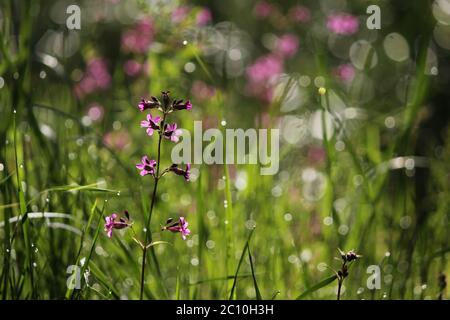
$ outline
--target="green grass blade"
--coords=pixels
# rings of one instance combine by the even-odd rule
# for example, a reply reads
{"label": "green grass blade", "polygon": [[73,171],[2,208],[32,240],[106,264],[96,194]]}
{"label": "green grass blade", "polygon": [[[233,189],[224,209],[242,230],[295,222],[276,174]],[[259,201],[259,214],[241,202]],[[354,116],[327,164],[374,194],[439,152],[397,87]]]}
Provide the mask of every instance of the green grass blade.
{"label": "green grass blade", "polygon": [[[226,269],[225,273],[228,274],[231,269],[233,268],[232,264],[233,250],[233,214],[232,203],[231,188],[229,170],[227,165],[225,163],[224,167],[225,181],[225,198],[226,202],[225,211],[226,222],[225,226],[226,250],[226,258],[225,265]],[[232,289],[227,287],[227,292]]]}
{"label": "green grass blade", "polygon": [[253,228],[250,232],[247,240],[239,260],[235,275],[234,274],[234,279],[230,294],[229,299],[230,300],[236,299],[235,298],[235,289],[236,287],[239,270],[243,261],[245,254],[246,250],[247,251],[251,237],[254,231],[254,229]]}
{"label": "green grass blade", "polygon": [[250,262],[251,270],[254,286],[256,297],[257,300],[263,300],[258,286],[255,274],[253,262],[252,256],[250,250],[250,246],[247,246],[248,256]]}
{"label": "green grass blade", "polygon": [[322,288],[331,283],[338,278],[336,274],[325,279],[314,285],[308,289],[296,298],[298,300],[300,300],[306,297],[316,291]]}

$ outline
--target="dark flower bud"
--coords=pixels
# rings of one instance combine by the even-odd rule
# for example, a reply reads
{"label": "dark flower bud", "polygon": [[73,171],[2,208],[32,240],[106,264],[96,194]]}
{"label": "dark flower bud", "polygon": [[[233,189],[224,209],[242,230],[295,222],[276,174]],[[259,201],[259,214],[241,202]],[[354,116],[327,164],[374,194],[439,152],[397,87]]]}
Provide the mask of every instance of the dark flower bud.
{"label": "dark flower bud", "polygon": [[179,168],[177,164],[172,164],[172,165],[169,170],[175,173],[176,174],[184,177],[186,181],[189,181],[190,179],[190,171],[191,165],[188,163],[185,168],[184,170],[180,168]]}
{"label": "dark flower bud", "polygon": [[169,107],[170,103],[170,99],[169,95],[170,91],[163,91],[162,94],[163,107],[165,110]]}
{"label": "dark flower bud", "polygon": [[439,284],[439,287],[442,292],[446,287],[447,285],[446,277],[444,273],[441,273],[439,276],[438,280]]}
{"label": "dark flower bud", "polygon": [[192,105],[190,101],[188,100],[185,102],[182,101],[184,100],[178,100],[174,101],[172,106],[174,110],[188,110],[192,109]]}
{"label": "dark flower bud", "polygon": [[158,99],[157,98],[152,96],[151,99],[152,100],[144,100],[146,99],[142,98],[138,105],[139,110],[142,112],[148,109],[151,109],[159,107],[161,105]]}
{"label": "dark flower bud", "polygon": [[356,260],[361,256],[357,255],[354,251],[349,251],[346,255],[346,261],[350,262],[354,260]]}
{"label": "dark flower bud", "polygon": [[347,266],[343,266],[342,270],[342,274],[344,278],[348,276],[348,268]]}

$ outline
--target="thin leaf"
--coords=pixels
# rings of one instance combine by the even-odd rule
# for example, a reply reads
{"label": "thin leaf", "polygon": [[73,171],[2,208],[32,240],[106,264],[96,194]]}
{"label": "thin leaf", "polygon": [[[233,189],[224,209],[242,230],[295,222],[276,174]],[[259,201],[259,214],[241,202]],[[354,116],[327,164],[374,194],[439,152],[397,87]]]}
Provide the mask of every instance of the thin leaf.
{"label": "thin leaf", "polygon": [[336,274],[325,279],[314,285],[308,289],[295,299],[300,300],[306,297],[312,293],[322,288],[331,283],[338,278]]}
{"label": "thin leaf", "polygon": [[243,250],[239,261],[238,264],[234,278],[233,284],[231,290],[230,297],[229,295],[229,300],[232,300],[234,297],[235,290],[237,281],[237,279],[240,267],[243,261],[246,250],[247,251],[249,244],[249,242],[254,231],[254,229],[253,228],[250,232],[247,240]]}
{"label": "thin leaf", "polygon": [[249,259],[251,268],[252,275],[256,297],[257,300],[262,300],[262,295],[261,297],[260,291],[258,287],[256,277],[255,275],[253,261],[252,256],[250,252],[250,246],[247,247],[248,255]]}

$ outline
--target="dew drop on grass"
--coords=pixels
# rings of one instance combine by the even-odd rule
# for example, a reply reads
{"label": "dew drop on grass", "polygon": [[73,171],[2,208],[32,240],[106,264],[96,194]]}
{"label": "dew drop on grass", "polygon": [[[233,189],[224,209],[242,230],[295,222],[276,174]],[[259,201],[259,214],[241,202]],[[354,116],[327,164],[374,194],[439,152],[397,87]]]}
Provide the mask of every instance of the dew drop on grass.
{"label": "dew drop on grass", "polygon": [[218,190],[223,190],[225,187],[225,181],[222,179],[218,179],[217,186]]}
{"label": "dew drop on grass", "polygon": [[312,257],[312,253],[310,249],[305,249],[301,252],[300,256],[301,260],[305,262],[309,262],[310,261]]}
{"label": "dew drop on grass", "polygon": [[388,285],[392,283],[393,277],[391,274],[388,274],[384,276],[384,283]]}
{"label": "dew drop on grass", "polygon": [[391,129],[392,129],[396,126],[396,122],[394,117],[390,116],[389,116],[385,119],[384,123],[386,127],[386,128]]}
{"label": "dew drop on grass", "polygon": [[194,266],[198,266],[199,265],[199,261],[198,258],[192,258],[191,260],[191,264]]}
{"label": "dew drop on grass", "polygon": [[349,229],[350,228],[346,225],[340,225],[338,229],[339,234],[344,235],[346,235],[348,233]]}
{"label": "dew drop on grass", "polygon": [[122,127],[122,123],[119,121],[114,121],[113,124],[113,129],[116,130],[116,131],[121,129]]}
{"label": "dew drop on grass", "polygon": [[65,127],[69,129],[72,128],[74,123],[73,120],[69,119],[68,118],[65,122]]}
{"label": "dew drop on grass", "polygon": [[338,141],[335,143],[335,147],[336,151],[343,151],[345,148],[345,143],[342,141]]}
{"label": "dew drop on grass", "polygon": [[360,186],[363,182],[363,177],[360,175],[355,175],[353,178],[353,183],[355,187],[356,187]]}
{"label": "dew drop on grass", "polygon": [[287,212],[284,216],[284,220],[288,222],[292,221],[292,214],[288,213]]}
{"label": "dew drop on grass", "polygon": [[77,154],[72,152],[71,151],[68,155],[69,159],[71,160],[75,160],[77,158]]}
{"label": "dew drop on grass", "polygon": [[50,200],[51,199],[47,198],[45,200],[48,204]]}
{"label": "dew drop on grass", "polygon": [[221,123],[222,126],[226,126],[227,124],[226,120],[222,120]]}
{"label": "dew drop on grass", "polygon": [[251,220],[247,220],[245,224],[246,228],[250,230],[254,229],[256,227],[256,223],[255,221],[250,219]]}
{"label": "dew drop on grass", "polygon": [[117,196],[120,196],[121,192],[119,192],[121,191],[117,192]]}
{"label": "dew drop on grass", "polygon": [[32,264],[35,269],[37,267],[37,263],[36,262],[32,262],[34,263]]}
{"label": "dew drop on grass", "polygon": [[170,195],[167,193],[163,193],[161,196],[161,198],[164,202],[168,202],[170,198]]}
{"label": "dew drop on grass", "polygon": [[357,291],[358,296],[359,295],[363,293],[364,292],[364,288],[360,287]]}
{"label": "dew drop on grass", "polygon": [[0,172],[3,171],[4,171],[4,164],[2,163],[0,163]]}
{"label": "dew drop on grass", "polygon": [[256,295],[255,288],[253,287],[249,287],[246,289],[246,293],[247,297],[251,298],[249,299],[254,299]]}
{"label": "dew drop on grass", "polygon": [[408,229],[410,226],[412,221],[410,220],[412,220],[410,216],[403,216],[400,220],[400,227],[403,229]]}
{"label": "dew drop on grass", "polygon": [[327,226],[329,226],[333,224],[333,218],[329,216],[328,216],[323,219],[323,223]]}
{"label": "dew drop on grass", "polygon": [[327,270],[327,264],[323,262],[322,262],[317,265],[317,269],[322,272],[326,270]]}
{"label": "dew drop on grass", "polygon": [[214,219],[216,216],[214,211],[212,210],[208,210],[207,213],[207,217],[210,219]]}
{"label": "dew drop on grass", "polygon": [[76,140],[76,144],[79,146],[82,146],[83,144],[83,140],[84,139],[80,138]]}
{"label": "dew drop on grass", "polygon": [[297,256],[295,255],[290,255],[288,258],[289,263],[294,264],[296,264],[299,260]]}
{"label": "dew drop on grass", "polygon": [[280,197],[282,194],[282,189],[281,187],[277,185],[278,186],[273,187],[271,191],[272,195],[272,196],[276,197]]}
{"label": "dew drop on grass", "polygon": [[189,43],[187,42],[189,41],[185,40],[181,43],[185,46]]}
{"label": "dew drop on grass", "polygon": [[215,242],[213,240],[210,240],[206,241],[206,247],[209,249],[213,249],[215,246]]}
{"label": "dew drop on grass", "polygon": [[147,228],[143,228],[143,232],[146,233],[147,232]]}

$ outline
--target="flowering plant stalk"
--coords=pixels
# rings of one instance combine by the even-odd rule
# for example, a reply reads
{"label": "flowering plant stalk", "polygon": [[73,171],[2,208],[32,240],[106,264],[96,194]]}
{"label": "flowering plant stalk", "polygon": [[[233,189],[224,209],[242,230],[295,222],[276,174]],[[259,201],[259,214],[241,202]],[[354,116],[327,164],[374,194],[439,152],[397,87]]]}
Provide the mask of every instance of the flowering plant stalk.
{"label": "flowering plant stalk", "polygon": [[[145,269],[147,252],[152,246],[162,242],[153,242],[150,229],[153,211],[159,182],[162,177],[171,172],[179,176],[183,176],[186,181],[190,181],[190,165],[188,162],[183,169],[176,164],[173,164],[163,170],[161,168],[161,144],[164,139],[177,143],[181,134],[181,130],[177,128],[176,122],[171,124],[167,122],[168,115],[176,111],[185,110],[189,110],[193,107],[189,100],[185,101],[176,99],[172,100],[169,95],[169,91],[163,91],[161,101],[153,96],[148,100],[142,99],[138,105],[138,109],[142,112],[149,110],[155,110],[161,113],[161,116],[155,116],[150,113],[147,114],[146,120],[141,121],[140,126],[146,129],[147,136],[152,136],[158,132],[158,143],[156,159],[152,159],[147,155],[142,155],[141,163],[135,165],[142,177],[151,176],[154,180],[153,189],[151,193],[151,203],[148,216],[144,218],[145,233],[145,237],[144,241],[140,241],[132,228],[128,212],[125,213],[127,219],[121,218],[117,221],[118,215],[114,213],[110,216],[106,217],[105,230],[110,238],[112,237],[112,230],[130,227],[133,233],[133,240],[142,248],[142,259],[140,283],[140,299],[143,300],[143,295],[145,279]],[[187,220],[182,216],[175,220],[170,217],[161,229],[181,234],[183,241],[190,233]]]}
{"label": "flowering plant stalk", "polygon": [[338,248],[341,257],[342,263],[341,269],[336,272],[335,270],[338,282],[337,299],[338,300],[340,300],[342,286],[345,278],[348,277],[349,273],[349,268],[352,263],[362,257],[360,255],[356,253],[352,250],[346,253]]}

